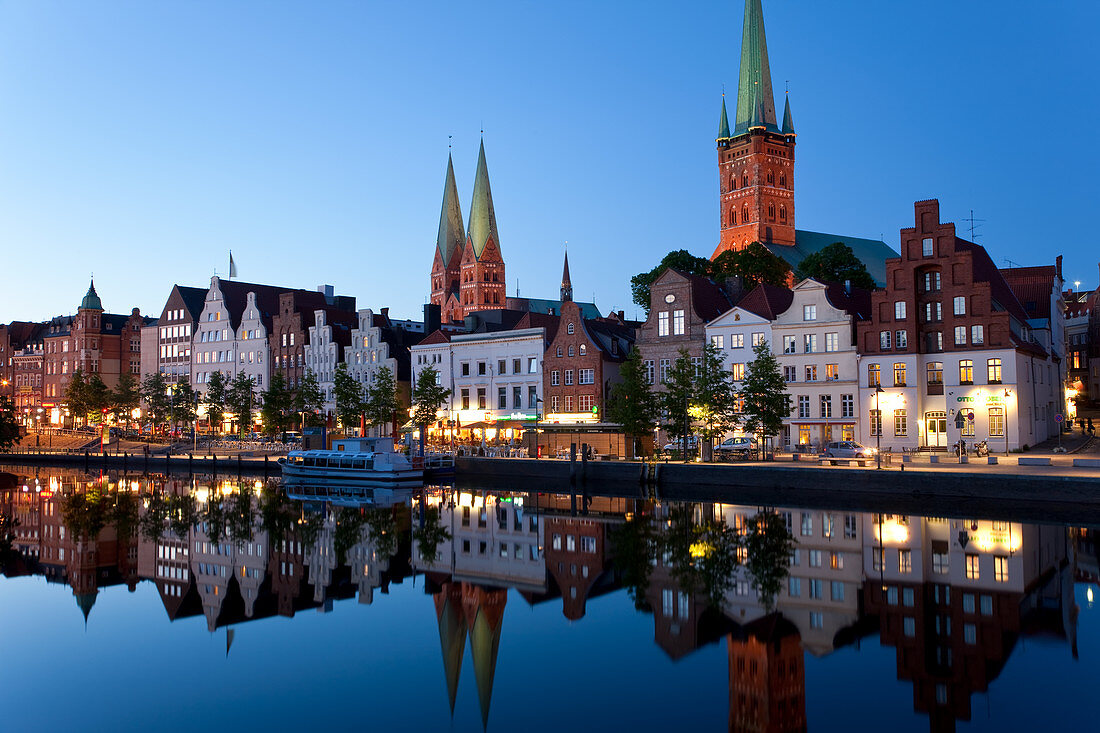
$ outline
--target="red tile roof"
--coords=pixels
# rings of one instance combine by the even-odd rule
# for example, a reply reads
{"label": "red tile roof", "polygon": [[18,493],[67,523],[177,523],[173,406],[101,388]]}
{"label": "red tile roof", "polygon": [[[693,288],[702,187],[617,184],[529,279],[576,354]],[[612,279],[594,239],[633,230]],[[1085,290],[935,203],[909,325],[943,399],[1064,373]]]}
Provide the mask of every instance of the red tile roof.
{"label": "red tile roof", "polygon": [[1009,268],[1002,268],[1000,272],[1027,313],[1029,318],[1042,318],[1049,319],[1051,315],[1051,294],[1055,291],[1057,274],[1056,266],[1044,266]]}
{"label": "red tile roof", "polygon": [[775,320],[777,316],[789,308],[793,300],[793,292],[787,288],[783,288],[762,284],[756,287],[743,297],[736,305],[768,320]]}
{"label": "red tile roof", "polygon": [[990,284],[992,298],[1013,316],[1022,322],[1026,321],[1028,316],[1015,294],[989,256],[984,247],[956,237],[955,242],[955,251],[960,252],[968,251],[972,253],[972,273],[974,282],[986,282]]}

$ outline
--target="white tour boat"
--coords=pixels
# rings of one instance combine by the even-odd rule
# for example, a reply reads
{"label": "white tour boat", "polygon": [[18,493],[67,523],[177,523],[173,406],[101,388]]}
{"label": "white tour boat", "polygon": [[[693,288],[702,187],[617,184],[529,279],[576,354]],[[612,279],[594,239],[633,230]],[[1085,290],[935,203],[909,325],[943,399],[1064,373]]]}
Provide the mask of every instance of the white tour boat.
{"label": "white tour boat", "polygon": [[393,438],[382,438],[351,438],[333,441],[333,450],[319,450],[293,451],[279,461],[284,477],[298,479],[306,478],[352,480],[387,486],[423,486],[423,469],[414,466],[404,454],[393,452]]}

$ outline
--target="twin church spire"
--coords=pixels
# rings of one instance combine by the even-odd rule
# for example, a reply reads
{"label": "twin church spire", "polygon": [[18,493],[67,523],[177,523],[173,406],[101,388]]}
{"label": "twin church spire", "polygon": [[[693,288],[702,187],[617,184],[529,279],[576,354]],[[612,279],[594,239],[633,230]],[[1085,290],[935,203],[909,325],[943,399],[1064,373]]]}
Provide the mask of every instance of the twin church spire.
{"label": "twin church spire", "polygon": [[452,159],[449,154],[432,276],[431,302],[441,307],[441,315],[444,322],[459,321],[470,312],[505,305],[505,269],[501,252],[484,146],[482,139],[475,178],[468,224],[464,229]]}

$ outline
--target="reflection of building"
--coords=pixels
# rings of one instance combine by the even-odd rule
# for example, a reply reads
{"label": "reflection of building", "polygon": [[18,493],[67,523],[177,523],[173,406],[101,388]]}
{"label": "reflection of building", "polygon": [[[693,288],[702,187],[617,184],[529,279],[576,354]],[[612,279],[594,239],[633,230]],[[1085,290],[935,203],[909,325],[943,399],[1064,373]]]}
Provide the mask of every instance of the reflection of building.
{"label": "reflection of building", "polygon": [[867,578],[863,594],[865,612],[879,618],[881,643],[897,648],[897,678],[912,681],[915,710],[928,713],[932,731],[954,731],[956,720],[970,720],[970,695],[988,690],[988,684],[999,675],[1021,634],[1047,628],[1062,636],[1066,633],[1061,612],[1056,611],[1065,601],[1062,583],[1073,581],[1060,570],[1066,558],[1067,536],[1063,528],[995,521],[930,519],[897,515],[868,515],[865,520],[864,572]]}
{"label": "reflection of building", "polygon": [[779,614],[771,614],[728,636],[729,681],[730,697],[729,730],[747,733],[772,733],[805,731],[807,727],[805,708],[805,673],[802,648],[798,630]]}
{"label": "reflection of building", "polygon": [[593,518],[571,518],[551,516],[544,521],[546,543],[545,552],[547,570],[557,585],[563,600],[563,613],[569,620],[578,620],[585,616],[587,599],[619,587],[615,581],[608,536],[609,524],[604,520]]}

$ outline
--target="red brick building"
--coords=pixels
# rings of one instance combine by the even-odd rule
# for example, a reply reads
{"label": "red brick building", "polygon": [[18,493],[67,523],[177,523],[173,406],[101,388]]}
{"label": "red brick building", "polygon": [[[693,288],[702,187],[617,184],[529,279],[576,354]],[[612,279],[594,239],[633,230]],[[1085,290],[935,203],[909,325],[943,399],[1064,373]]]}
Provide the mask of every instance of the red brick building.
{"label": "red brick building", "polygon": [[585,615],[587,598],[613,586],[609,581],[608,569],[611,564],[612,557],[607,536],[608,522],[593,518],[548,517],[545,521],[544,532],[546,567],[562,595],[564,616],[571,620],[579,620]]}
{"label": "red brick building", "polygon": [[449,158],[439,229],[431,276],[431,303],[440,306],[444,323],[460,321],[471,312],[503,307],[505,303],[505,265],[501,253],[483,142],[480,149],[469,220],[466,236],[462,238],[462,219],[451,159]]}
{"label": "red brick building", "polygon": [[571,281],[567,255],[564,264],[561,288],[561,312],[558,328],[549,343],[544,359],[543,378],[545,422],[569,423],[602,422],[606,402],[613,385],[619,381],[619,367],[631,350],[635,339],[634,327],[624,321],[621,312],[614,318],[585,318],[581,306],[573,301]]}

